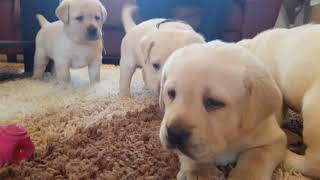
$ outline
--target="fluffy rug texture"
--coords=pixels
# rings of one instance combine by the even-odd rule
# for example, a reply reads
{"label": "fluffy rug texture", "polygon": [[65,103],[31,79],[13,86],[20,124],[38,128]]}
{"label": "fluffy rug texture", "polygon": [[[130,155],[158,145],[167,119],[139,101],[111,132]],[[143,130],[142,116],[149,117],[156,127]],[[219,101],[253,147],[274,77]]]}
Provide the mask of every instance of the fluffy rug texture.
{"label": "fluffy rug texture", "polygon": [[[118,97],[119,68],[112,66],[102,66],[102,81],[100,85],[90,86],[86,69],[72,71],[72,84],[60,84],[54,81],[50,76],[46,76],[45,81],[37,81],[26,79],[7,81],[0,84],[0,125],[8,124],[17,122],[28,129],[36,146],[36,152],[30,160],[19,164],[0,169],[0,179],[104,179],[111,180],[126,179],[130,180],[139,179],[175,179],[179,166],[176,156],[163,150],[159,142],[158,133],[162,114],[158,108],[156,95],[145,89],[141,77],[141,71],[135,74],[132,84],[133,97],[129,99],[122,99]],[[294,172],[287,172],[280,167],[275,171],[273,180],[309,179]],[[215,179],[225,179],[224,173],[220,172]]]}

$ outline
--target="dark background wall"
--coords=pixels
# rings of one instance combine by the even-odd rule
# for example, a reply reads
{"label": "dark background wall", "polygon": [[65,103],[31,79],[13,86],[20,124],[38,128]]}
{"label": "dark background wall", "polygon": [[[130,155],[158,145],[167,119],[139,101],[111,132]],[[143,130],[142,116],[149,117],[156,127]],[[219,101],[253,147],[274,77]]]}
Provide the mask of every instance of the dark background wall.
{"label": "dark background wall", "polygon": [[35,36],[38,31],[40,27],[38,22],[36,19],[36,14],[40,13],[41,14],[45,16],[49,21],[53,21],[57,20],[56,16],[55,15],[55,10],[59,3],[59,0],[21,0],[21,16],[22,20],[23,38],[25,40],[34,40]]}

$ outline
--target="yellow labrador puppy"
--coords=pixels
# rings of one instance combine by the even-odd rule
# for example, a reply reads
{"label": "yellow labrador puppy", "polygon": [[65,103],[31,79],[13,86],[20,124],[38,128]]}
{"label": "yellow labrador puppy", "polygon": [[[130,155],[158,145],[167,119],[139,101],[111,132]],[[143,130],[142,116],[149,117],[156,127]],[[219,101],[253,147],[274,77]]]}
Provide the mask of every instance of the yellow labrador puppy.
{"label": "yellow labrador puppy", "polygon": [[42,27],[38,33],[36,39],[36,47],[33,78],[41,78],[50,58],[54,61],[55,68],[57,79],[61,81],[68,82],[70,79],[70,68],[81,68],[87,66],[91,83],[96,83],[100,81],[100,66],[102,62],[102,51],[103,47],[102,32],[102,27],[107,17],[107,12],[106,10],[99,0],[64,0],[56,10],[56,14],[60,21],[49,23],[43,16],[39,15],[37,17]]}
{"label": "yellow labrador puppy", "polygon": [[318,128],[320,128],[320,40],[320,25],[307,25],[291,29],[277,29],[264,32],[251,40],[244,40],[239,43],[244,46],[257,55],[267,65],[280,88],[283,94],[285,102],[288,106],[297,112],[301,112],[303,116],[303,138],[304,142],[307,147],[305,155],[298,155],[288,150],[284,165],[288,168],[304,173],[304,174],[320,178],[320,133]]}
{"label": "yellow labrador puppy", "polygon": [[125,96],[130,96],[130,86],[132,77],[137,67],[142,67],[144,81],[147,87],[152,90],[158,92],[160,84],[160,80],[162,68],[168,56],[175,50],[186,45],[194,43],[204,43],[205,41],[203,37],[194,31],[190,25],[181,22],[164,19],[152,19],[136,25],[132,17],[137,8],[135,5],[126,5],[123,10],[123,21],[124,27],[127,33],[122,41],[120,67],[120,95]]}
{"label": "yellow labrador puppy", "polygon": [[240,180],[270,180],[275,167],[284,159],[286,147],[286,136],[279,126],[275,114],[281,110],[282,100],[281,93],[272,77],[261,62],[251,53],[246,49],[234,44],[229,44],[218,41],[214,41],[206,44],[191,45],[175,51],[169,58],[165,64],[161,81],[160,102],[160,108],[166,111],[160,128],[160,140],[164,147],[177,153],[181,164],[178,180],[212,179],[215,165],[225,165],[236,161],[236,166],[229,175],[229,179]]}

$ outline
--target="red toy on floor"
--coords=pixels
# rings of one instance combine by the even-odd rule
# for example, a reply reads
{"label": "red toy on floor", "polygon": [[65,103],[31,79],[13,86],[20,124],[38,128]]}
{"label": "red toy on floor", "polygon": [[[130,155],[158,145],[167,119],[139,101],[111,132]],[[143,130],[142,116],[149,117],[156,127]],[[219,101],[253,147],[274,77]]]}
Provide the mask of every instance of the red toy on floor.
{"label": "red toy on floor", "polygon": [[18,125],[10,125],[8,126],[0,127],[0,167],[2,167],[6,165],[14,164],[31,157],[35,149],[35,147],[31,140],[31,139],[26,130]]}

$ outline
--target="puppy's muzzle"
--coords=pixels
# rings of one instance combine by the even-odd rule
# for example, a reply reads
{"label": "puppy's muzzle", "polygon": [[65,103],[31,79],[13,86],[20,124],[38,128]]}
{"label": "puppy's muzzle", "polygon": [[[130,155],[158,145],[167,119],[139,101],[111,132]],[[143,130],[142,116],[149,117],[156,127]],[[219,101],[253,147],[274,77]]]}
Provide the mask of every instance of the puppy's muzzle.
{"label": "puppy's muzzle", "polygon": [[184,151],[186,144],[191,136],[191,132],[185,127],[181,125],[171,125],[171,126],[167,128],[167,138],[168,144],[170,149],[178,149],[182,151]]}
{"label": "puppy's muzzle", "polygon": [[98,31],[97,27],[91,25],[87,27],[87,36],[88,40],[95,40],[99,39],[98,32]]}

